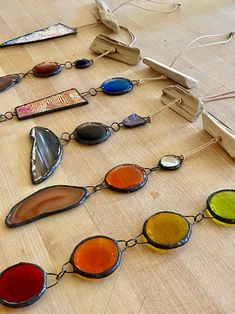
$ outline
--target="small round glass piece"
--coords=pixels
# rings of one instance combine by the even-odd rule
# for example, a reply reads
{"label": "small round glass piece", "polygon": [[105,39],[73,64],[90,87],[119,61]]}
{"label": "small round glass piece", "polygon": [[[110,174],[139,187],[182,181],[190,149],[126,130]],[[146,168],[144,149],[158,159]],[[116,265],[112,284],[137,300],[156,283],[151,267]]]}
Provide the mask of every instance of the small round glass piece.
{"label": "small round glass piece", "polygon": [[187,243],[190,238],[192,231],[192,226],[188,220],[183,216],[177,213],[167,211],[163,211],[155,214],[146,220],[143,227],[143,234],[147,240],[149,244],[156,248],[167,250],[179,247]]}
{"label": "small round glass piece", "polygon": [[122,256],[122,252],[119,247],[117,241],[111,238],[103,236],[94,236],[86,239],[80,242],[75,248],[71,256],[70,261],[74,269],[74,271],[84,277],[98,279],[106,277],[113,273],[118,267],[121,261]]}
{"label": "small round glass piece", "polygon": [[33,74],[38,77],[47,77],[55,75],[61,72],[61,65],[55,62],[43,62],[43,63],[36,65],[32,70]]}
{"label": "small round glass piece", "polygon": [[229,224],[235,224],[235,190],[227,189],[223,190],[220,190],[213,193],[208,197],[207,202],[207,208],[209,212],[213,217],[219,221]]}
{"label": "small round glass piece", "polygon": [[166,155],[160,159],[159,164],[160,168],[164,169],[165,170],[175,170],[181,167],[183,159],[181,156],[171,155]]}
{"label": "small round glass piece", "polygon": [[84,144],[91,145],[100,143],[106,140],[111,134],[110,130],[104,125],[102,123],[92,122],[88,122],[82,124],[75,129],[74,134],[74,139],[79,142]]}
{"label": "small round glass piece", "polygon": [[128,79],[120,77],[114,77],[103,82],[101,86],[102,91],[106,94],[113,95],[120,95],[126,93],[127,93],[133,89],[133,85],[134,86],[132,81]]}
{"label": "small round glass piece", "polygon": [[108,172],[105,177],[105,182],[108,186],[111,189],[120,192],[133,192],[140,189],[142,187],[146,184],[148,177],[148,176],[144,168],[134,164],[122,164],[115,167]]}
{"label": "small round glass piece", "polygon": [[81,69],[86,68],[92,65],[93,64],[92,60],[84,59],[78,59],[80,60],[77,60],[74,62],[74,66],[77,68]]}
{"label": "small round glass piece", "polygon": [[38,266],[34,264],[22,262],[9,267],[3,271],[0,275],[0,303],[6,306],[17,308],[27,306],[32,304],[38,300],[46,290],[46,274],[43,269]]}

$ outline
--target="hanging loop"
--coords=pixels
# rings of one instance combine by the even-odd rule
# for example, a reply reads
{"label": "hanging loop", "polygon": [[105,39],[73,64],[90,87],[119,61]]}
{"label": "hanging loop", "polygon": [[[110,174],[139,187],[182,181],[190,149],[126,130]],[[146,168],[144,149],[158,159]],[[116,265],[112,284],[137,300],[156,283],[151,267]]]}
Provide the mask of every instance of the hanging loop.
{"label": "hanging loop", "polygon": [[154,166],[156,167],[148,168],[144,168],[147,173],[148,174],[152,173],[152,172],[160,170],[160,167],[158,166]]}
{"label": "hanging loop", "polygon": [[9,111],[4,114],[0,114],[0,122],[4,122],[8,120],[11,120],[15,115],[16,117],[16,113],[15,112],[11,112]]}
{"label": "hanging loop", "polygon": [[74,133],[71,133],[71,134],[67,132],[63,132],[60,138],[60,141],[64,144],[68,144],[73,137],[74,135]]}
{"label": "hanging loop", "polygon": [[70,261],[69,261],[64,264],[63,265],[60,272],[58,274],[54,273],[47,273],[47,276],[54,276],[55,278],[55,282],[47,286],[47,290],[48,289],[58,284],[58,283],[61,279],[66,273],[72,273],[74,272],[66,269],[66,265],[70,264]]}
{"label": "hanging loop", "polygon": [[122,124],[117,122],[113,122],[110,127],[112,130],[112,131],[117,132],[119,131],[122,126]]}
{"label": "hanging loop", "polygon": [[90,189],[90,192],[88,193],[92,194],[106,188],[106,186],[105,182],[103,182],[95,186],[85,186],[86,189]]}
{"label": "hanging loop", "polygon": [[67,69],[71,69],[73,66],[75,64],[69,61],[67,61],[63,64],[60,65],[63,66]]}
{"label": "hanging loop", "polygon": [[124,243],[124,249],[123,247],[122,252],[124,252],[127,248],[131,248],[137,245],[138,244],[145,244],[148,242],[146,241],[139,241],[139,239],[142,235],[142,233],[137,236],[137,237],[129,239],[130,240],[119,240],[116,242],[120,243]]}

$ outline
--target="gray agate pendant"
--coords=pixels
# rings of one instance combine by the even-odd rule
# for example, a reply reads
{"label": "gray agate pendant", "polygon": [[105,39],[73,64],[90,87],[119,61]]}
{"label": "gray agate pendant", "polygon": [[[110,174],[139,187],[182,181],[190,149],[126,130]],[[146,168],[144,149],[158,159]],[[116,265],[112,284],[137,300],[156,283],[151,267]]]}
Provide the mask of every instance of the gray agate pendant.
{"label": "gray agate pendant", "polygon": [[76,34],[77,32],[76,28],[72,28],[65,25],[61,23],[56,23],[58,24],[51,25],[48,27],[20,36],[4,42],[0,44],[0,48],[3,48],[8,46],[19,45],[37,42],[56,38],[69,35],[72,34]]}
{"label": "gray agate pendant", "polygon": [[58,138],[53,132],[48,129],[41,127],[33,127],[30,132],[30,136],[33,142],[31,154],[31,175],[32,183],[37,184],[42,182],[50,176],[54,172],[61,160],[63,152],[63,147]]}

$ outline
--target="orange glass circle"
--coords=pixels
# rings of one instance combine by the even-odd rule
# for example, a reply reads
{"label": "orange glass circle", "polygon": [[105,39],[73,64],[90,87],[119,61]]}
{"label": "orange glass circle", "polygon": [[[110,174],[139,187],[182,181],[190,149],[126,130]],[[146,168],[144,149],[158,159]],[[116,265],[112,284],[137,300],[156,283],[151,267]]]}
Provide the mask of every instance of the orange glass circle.
{"label": "orange glass circle", "polygon": [[121,260],[121,252],[115,240],[107,237],[101,236],[97,236],[88,238],[79,243],[75,249],[71,257],[75,272],[77,272],[81,275],[90,278],[100,278],[105,277],[109,275],[116,270]]}
{"label": "orange glass circle", "polygon": [[134,164],[122,164],[110,170],[107,174],[105,178],[105,182],[107,183],[110,188],[118,191],[129,192],[135,191],[142,187],[147,181],[147,174],[144,168]]}

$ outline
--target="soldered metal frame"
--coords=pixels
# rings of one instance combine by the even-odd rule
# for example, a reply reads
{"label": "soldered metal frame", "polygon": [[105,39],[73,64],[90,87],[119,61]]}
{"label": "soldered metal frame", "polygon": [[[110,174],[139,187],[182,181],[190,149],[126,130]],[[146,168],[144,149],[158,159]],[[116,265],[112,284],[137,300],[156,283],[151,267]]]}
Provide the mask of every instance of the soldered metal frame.
{"label": "soldered metal frame", "polygon": [[47,274],[41,267],[36,264],[27,262],[19,262],[19,263],[12,265],[5,269],[0,273],[0,277],[2,275],[12,268],[16,267],[16,266],[24,264],[25,265],[32,265],[36,267],[40,270],[43,275],[44,282],[40,291],[35,295],[31,298],[24,301],[18,302],[10,302],[0,298],[0,303],[3,305],[13,308],[19,308],[28,306],[33,304],[34,303],[43,295],[47,288]]}
{"label": "soldered metal frame", "polygon": [[[72,108],[79,106],[85,105],[89,103],[88,100],[83,97],[75,88],[71,88],[71,89],[66,90],[59,93],[56,93],[52,95],[45,97],[41,99],[36,100],[22,105],[17,106],[15,109],[16,117],[19,119],[17,120],[22,120],[29,119],[34,117],[43,115],[51,113],[62,110],[64,110]],[[75,102],[71,104],[69,104],[65,106],[60,107],[58,106],[57,108],[46,110],[40,112],[32,113],[32,114],[21,117],[18,114],[17,109],[37,102],[46,100],[58,95],[62,94],[71,90],[76,91],[81,98],[81,101],[79,102]]]}
{"label": "soldered metal frame", "polygon": [[[118,243],[118,241],[111,238],[107,236],[100,235],[96,235],[96,236],[89,237],[83,240],[77,244],[72,253],[69,262],[73,268],[73,272],[78,274],[84,277],[92,279],[101,279],[106,277],[112,274],[119,266],[121,262],[122,258],[122,251],[119,246]],[[74,256],[77,249],[84,243],[92,239],[96,239],[94,238],[103,238],[111,240],[115,245],[116,247],[118,252],[118,256],[116,261],[114,265],[106,270],[106,271],[99,273],[91,273],[85,272],[78,268],[76,266],[74,262]]]}
{"label": "soldered metal frame", "polygon": [[[107,188],[118,192],[127,193],[131,193],[139,190],[140,189],[147,183],[148,179],[148,174],[146,171],[146,169],[138,165],[134,164],[130,164],[126,163],[127,164],[120,164],[116,166],[107,172],[104,179],[105,188]],[[142,181],[138,184],[129,188],[118,188],[112,185],[107,182],[107,177],[111,171],[112,172],[115,169],[121,166],[132,166],[137,168],[143,171],[144,177]]]}
{"label": "soldered metal frame", "polygon": [[[147,241],[147,244],[149,244],[154,247],[159,249],[166,250],[174,249],[179,247],[182,246],[188,242],[191,236],[192,232],[192,225],[185,216],[175,212],[169,211],[160,211],[162,212],[158,212],[150,216],[144,223],[142,232]],[[182,239],[177,242],[173,243],[165,244],[158,243],[151,239],[147,232],[147,225],[149,220],[154,217],[163,213],[172,214],[176,215],[184,219],[188,226],[188,231],[187,233]]]}
{"label": "soldered metal frame", "polygon": [[[77,34],[77,28],[75,27],[70,27],[62,23],[56,23],[58,24],[53,24],[41,29],[16,37],[6,41],[0,44],[0,48],[3,48],[18,45],[23,45],[31,43],[42,42],[48,40],[62,37],[74,34]],[[69,32],[65,34],[56,35],[48,37],[43,39],[31,40],[23,42],[17,43],[8,43],[11,41],[28,36],[32,34],[45,31],[49,29],[50,27],[57,26],[57,25],[61,25],[69,29]]]}
{"label": "soldered metal frame", "polygon": [[211,215],[213,219],[214,218],[219,221],[228,224],[235,224],[235,219],[233,219],[225,218],[215,213],[212,209],[210,205],[210,202],[213,196],[222,192],[234,192],[235,194],[235,189],[224,189],[216,191],[209,195],[209,197],[207,199],[207,208],[206,208]]}
{"label": "soldered metal frame", "polygon": [[[7,215],[5,219],[5,224],[9,227],[11,228],[21,226],[32,222],[45,217],[52,215],[69,210],[73,208],[77,207],[85,202],[85,200],[91,195],[85,187],[74,186],[66,185],[54,185],[39,190],[26,197],[19,202],[11,208],[10,212]],[[13,212],[15,208],[25,201],[31,198],[36,194],[43,191],[50,189],[55,187],[70,187],[74,188],[83,189],[84,191],[84,195],[79,201],[72,205],[52,211],[40,214],[38,216],[30,218],[25,221],[23,221],[15,223],[10,223],[10,219]]]}

